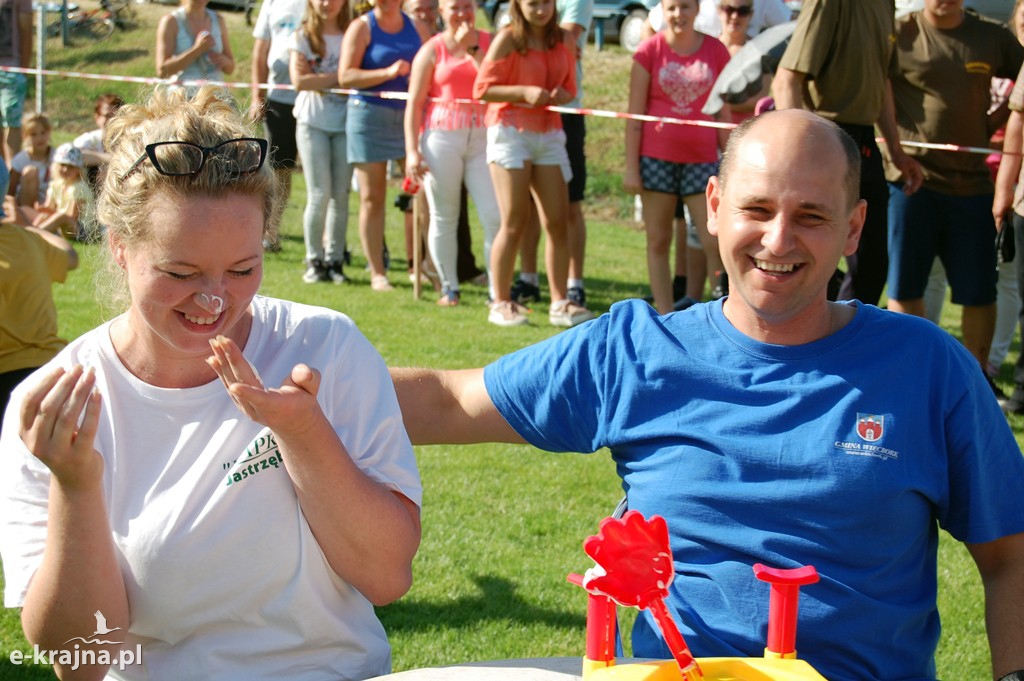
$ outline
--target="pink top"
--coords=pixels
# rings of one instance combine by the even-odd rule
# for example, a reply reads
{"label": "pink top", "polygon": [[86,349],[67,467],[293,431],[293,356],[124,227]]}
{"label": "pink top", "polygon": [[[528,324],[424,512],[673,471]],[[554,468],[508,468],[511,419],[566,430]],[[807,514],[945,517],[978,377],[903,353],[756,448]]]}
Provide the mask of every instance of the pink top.
{"label": "pink top", "polygon": [[[473,87],[478,71],[477,65],[472,56],[468,54],[463,57],[453,57],[441,33],[428,40],[426,45],[435,51],[435,63],[432,80],[429,87],[426,114],[424,118],[424,128],[452,130],[474,127],[483,127],[486,104],[481,102],[469,103],[462,103],[450,100],[466,100],[473,99]],[[491,42],[491,34],[484,31],[478,31],[479,49],[485,55]]]}
{"label": "pink top", "polygon": [[[574,55],[563,42],[558,42],[555,47],[547,50],[528,50],[525,55],[515,50],[503,59],[496,61],[485,60],[482,64],[473,89],[473,96],[479,99],[491,85],[516,85],[539,86],[549,90],[560,86],[575,96],[577,87]],[[524,131],[547,132],[561,129],[561,116],[544,108],[535,108],[525,105],[502,102],[488,104],[485,121],[486,125],[508,125]]]}
{"label": "pink top", "polygon": [[[653,116],[692,120],[710,121],[715,119],[701,112],[714,82],[731,57],[728,49],[716,38],[705,34],[697,52],[687,56],[679,56],[669,46],[661,32],[641,43],[633,59],[651,75],[645,114]],[[676,163],[706,163],[718,161],[717,128],[650,122],[643,122],[640,155]]]}

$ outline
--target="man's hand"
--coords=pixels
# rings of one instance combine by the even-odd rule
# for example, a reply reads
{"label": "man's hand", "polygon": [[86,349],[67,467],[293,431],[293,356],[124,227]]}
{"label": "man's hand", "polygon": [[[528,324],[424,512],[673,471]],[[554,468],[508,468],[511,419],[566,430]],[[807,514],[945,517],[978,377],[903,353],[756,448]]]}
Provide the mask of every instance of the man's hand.
{"label": "man's hand", "polygon": [[915,159],[906,154],[901,148],[897,151],[893,150],[892,157],[894,165],[900,170],[903,183],[903,192],[907,197],[916,192],[921,186],[924,178],[922,169],[920,163]]}

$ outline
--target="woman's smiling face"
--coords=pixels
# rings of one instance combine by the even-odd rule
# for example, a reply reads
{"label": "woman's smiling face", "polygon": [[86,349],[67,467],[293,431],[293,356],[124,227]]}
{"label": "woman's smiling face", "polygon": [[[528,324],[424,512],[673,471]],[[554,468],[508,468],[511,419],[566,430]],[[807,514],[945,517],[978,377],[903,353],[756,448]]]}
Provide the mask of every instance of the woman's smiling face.
{"label": "woman's smiling face", "polygon": [[201,196],[185,198],[158,193],[151,202],[151,221],[147,239],[129,246],[112,241],[113,256],[126,272],[132,304],[128,312],[129,334],[122,340],[131,347],[131,357],[141,356],[145,362],[195,360],[202,363],[210,353],[209,340],[222,333],[243,347],[251,324],[250,303],[261,283],[263,259],[262,239],[264,223],[263,203],[259,197],[233,193],[222,197]]}

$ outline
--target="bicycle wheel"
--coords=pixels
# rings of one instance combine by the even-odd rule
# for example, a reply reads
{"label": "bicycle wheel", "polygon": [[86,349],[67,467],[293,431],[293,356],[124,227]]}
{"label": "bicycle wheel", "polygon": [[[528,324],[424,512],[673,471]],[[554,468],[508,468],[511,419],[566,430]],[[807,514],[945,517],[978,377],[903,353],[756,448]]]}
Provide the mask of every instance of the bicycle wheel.
{"label": "bicycle wheel", "polygon": [[69,25],[69,36],[73,42],[88,41],[102,41],[111,35],[115,29],[114,23],[111,19],[89,16],[74,22]]}
{"label": "bicycle wheel", "polygon": [[137,15],[132,3],[126,3],[123,7],[113,12],[113,19],[116,26],[121,30],[129,30],[134,29],[137,25]]}
{"label": "bicycle wheel", "polygon": [[134,0],[101,0],[101,7],[109,11],[116,27],[122,30],[129,30],[135,27],[137,20],[137,15],[134,6]]}

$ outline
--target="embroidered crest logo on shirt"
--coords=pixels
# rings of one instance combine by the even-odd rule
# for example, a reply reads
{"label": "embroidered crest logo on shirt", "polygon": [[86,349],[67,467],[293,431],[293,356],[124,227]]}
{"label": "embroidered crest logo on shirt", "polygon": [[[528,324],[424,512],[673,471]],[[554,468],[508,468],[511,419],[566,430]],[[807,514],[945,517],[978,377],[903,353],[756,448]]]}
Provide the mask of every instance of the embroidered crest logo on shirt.
{"label": "embroidered crest logo on shirt", "polygon": [[[857,413],[856,420],[853,424],[856,437],[847,431],[844,439],[837,439],[832,446],[839,452],[850,455],[868,457],[884,460],[899,459],[899,451],[893,448],[893,419],[892,414]],[[880,443],[887,434],[890,446],[884,446]]]}
{"label": "embroidered crest logo on shirt", "polygon": [[690,106],[704,93],[708,92],[716,80],[710,68],[706,63],[695,61],[688,64],[683,64],[671,62],[665,64],[658,70],[658,80],[664,92],[671,98],[674,103],[672,111],[679,114],[689,115],[695,110]]}
{"label": "embroidered crest logo on shirt", "polygon": [[868,414],[864,414],[858,413],[857,419],[856,432],[861,439],[867,442],[875,442],[881,439],[884,433],[884,429],[885,419],[884,415]]}
{"label": "embroidered crest logo on shirt", "polygon": [[233,462],[223,464],[223,468],[228,471],[225,480],[225,486],[230,486],[240,483],[262,472],[273,469],[280,469],[283,464],[283,458],[273,435],[267,428],[252,441],[241,456]]}

